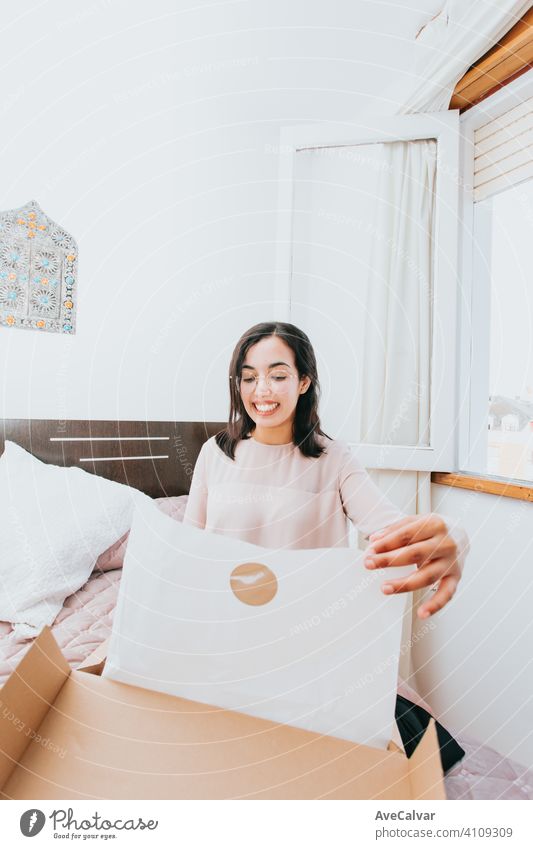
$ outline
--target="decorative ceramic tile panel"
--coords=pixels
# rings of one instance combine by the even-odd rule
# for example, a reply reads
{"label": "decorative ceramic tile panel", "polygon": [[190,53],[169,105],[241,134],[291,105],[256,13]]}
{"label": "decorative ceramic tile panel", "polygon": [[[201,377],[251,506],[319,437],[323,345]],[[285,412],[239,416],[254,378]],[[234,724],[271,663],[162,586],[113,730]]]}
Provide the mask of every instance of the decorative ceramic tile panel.
{"label": "decorative ceramic tile panel", "polygon": [[13,327],[71,334],[75,332],[76,286],[77,278],[77,246],[73,237],[48,217],[35,201],[31,201],[21,208],[0,213],[0,324]]}

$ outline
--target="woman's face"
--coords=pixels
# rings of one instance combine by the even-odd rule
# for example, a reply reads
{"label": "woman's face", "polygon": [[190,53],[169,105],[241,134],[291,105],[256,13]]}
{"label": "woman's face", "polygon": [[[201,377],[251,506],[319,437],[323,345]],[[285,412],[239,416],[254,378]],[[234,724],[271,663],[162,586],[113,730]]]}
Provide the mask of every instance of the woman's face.
{"label": "woman's face", "polygon": [[311,380],[307,377],[299,378],[292,349],[279,336],[271,336],[263,339],[248,350],[243,364],[240,383],[240,393],[246,411],[258,428],[279,429],[280,433],[286,432],[290,441],[297,403],[300,395],[308,389]]}

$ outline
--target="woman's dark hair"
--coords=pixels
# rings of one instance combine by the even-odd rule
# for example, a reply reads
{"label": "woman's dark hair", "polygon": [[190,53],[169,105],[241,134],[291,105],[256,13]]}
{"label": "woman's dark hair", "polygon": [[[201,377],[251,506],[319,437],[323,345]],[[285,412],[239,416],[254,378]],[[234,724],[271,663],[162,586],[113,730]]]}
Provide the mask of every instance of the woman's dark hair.
{"label": "woman's dark hair", "polygon": [[228,425],[214,437],[218,445],[227,456],[234,460],[236,444],[241,440],[249,438],[255,424],[246,411],[239,390],[239,381],[244,360],[249,349],[264,338],[278,335],[294,352],[296,366],[300,379],[307,375],[311,382],[306,392],[301,394],[297,403],[293,429],[293,442],[300,450],[304,456],[319,457],[325,449],[318,439],[319,435],[330,438],[321,430],[318,409],[320,391],[315,354],[309,338],[304,332],[292,324],[274,321],[256,324],[245,332],[236,344],[231,360],[229,370],[230,409]]}

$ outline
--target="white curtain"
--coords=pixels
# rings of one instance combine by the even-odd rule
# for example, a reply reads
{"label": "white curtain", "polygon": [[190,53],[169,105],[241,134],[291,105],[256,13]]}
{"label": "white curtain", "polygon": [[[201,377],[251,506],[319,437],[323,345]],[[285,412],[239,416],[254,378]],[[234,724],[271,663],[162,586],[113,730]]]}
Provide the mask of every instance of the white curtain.
{"label": "white curtain", "polygon": [[429,370],[431,343],[432,234],[434,214],[434,192],[436,168],[436,142],[432,140],[405,141],[382,144],[383,167],[379,184],[375,218],[375,234],[371,264],[371,280],[367,303],[368,317],[365,335],[365,362],[372,365],[364,371],[362,392],[361,441],[379,444],[429,445]]}
{"label": "white curtain", "polygon": [[[430,339],[430,310],[417,275],[401,257],[411,253],[424,269],[420,279],[428,281],[431,245],[428,227],[432,217],[431,188],[434,175],[431,170],[429,143],[400,143],[385,144],[385,156],[391,168],[383,168],[384,177],[376,204],[374,261],[370,271],[367,322],[368,329],[362,407],[367,441],[397,444],[415,444],[426,440],[429,421],[429,399],[426,393],[407,401],[411,414],[407,423],[399,430],[395,425],[398,409],[413,377],[427,375]],[[421,29],[413,43],[412,85],[397,97],[392,90],[390,100],[396,101],[398,114],[447,110],[456,83],[473,63],[500,39],[528,9],[532,3],[507,0],[449,0],[440,12]],[[422,513],[431,512],[430,472],[402,472],[404,499],[402,506],[406,512]],[[423,591],[412,596],[402,640],[407,642],[417,621],[415,612],[422,599]],[[371,476],[384,492],[388,491],[399,472],[368,470]],[[420,340],[415,363],[401,336],[407,330],[410,338]],[[407,679],[411,676],[410,652],[402,655],[400,674]],[[381,338],[375,333],[376,326],[382,329]]]}

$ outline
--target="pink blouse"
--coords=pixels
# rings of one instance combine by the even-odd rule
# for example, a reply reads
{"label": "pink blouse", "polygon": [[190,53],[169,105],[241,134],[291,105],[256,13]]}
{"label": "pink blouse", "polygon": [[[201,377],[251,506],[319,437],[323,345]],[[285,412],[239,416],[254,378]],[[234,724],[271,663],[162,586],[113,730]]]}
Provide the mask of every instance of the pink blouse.
{"label": "pink blouse", "polygon": [[[266,445],[251,438],[238,442],[234,461],[225,455],[212,437],[203,445],[194,470],[184,521],[199,528],[237,538],[268,548],[307,548],[346,547],[349,543],[349,519],[365,537],[405,516],[376,486],[347,443],[322,438],[327,451],[317,458],[304,457],[294,444]],[[457,543],[463,560],[468,548],[468,538],[459,524],[454,522]]]}

